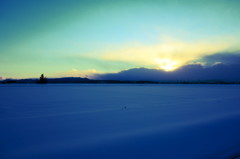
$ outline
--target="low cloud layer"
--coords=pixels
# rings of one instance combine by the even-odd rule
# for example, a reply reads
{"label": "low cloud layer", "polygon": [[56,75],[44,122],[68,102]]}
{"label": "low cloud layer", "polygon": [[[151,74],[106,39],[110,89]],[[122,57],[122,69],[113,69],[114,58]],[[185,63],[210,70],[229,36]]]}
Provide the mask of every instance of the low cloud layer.
{"label": "low cloud layer", "polygon": [[96,74],[92,77],[95,79],[106,80],[137,80],[160,81],[188,81],[209,80],[213,80],[236,81],[240,81],[240,54],[220,53],[222,54],[217,54],[209,56],[204,57],[197,62],[203,62],[207,65],[195,64],[191,64],[185,65],[174,71],[170,72],[166,72],[161,70],[155,69],[139,68],[135,68],[123,71],[116,73],[100,74]]}
{"label": "low cloud layer", "polygon": [[201,61],[205,63],[207,64],[205,65],[213,65],[217,63],[222,63],[226,65],[236,65],[240,64],[240,52],[236,52],[234,53],[221,53],[208,56],[206,56],[199,60],[197,61]]}

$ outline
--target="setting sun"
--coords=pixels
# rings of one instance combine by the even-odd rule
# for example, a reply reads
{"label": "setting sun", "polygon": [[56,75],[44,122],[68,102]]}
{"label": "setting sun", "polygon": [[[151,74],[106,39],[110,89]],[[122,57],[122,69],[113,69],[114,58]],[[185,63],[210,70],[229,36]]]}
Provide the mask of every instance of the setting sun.
{"label": "setting sun", "polygon": [[161,66],[159,67],[165,71],[172,71],[176,69],[177,67],[178,69],[178,62],[177,61],[173,61],[169,59],[156,59],[157,63]]}

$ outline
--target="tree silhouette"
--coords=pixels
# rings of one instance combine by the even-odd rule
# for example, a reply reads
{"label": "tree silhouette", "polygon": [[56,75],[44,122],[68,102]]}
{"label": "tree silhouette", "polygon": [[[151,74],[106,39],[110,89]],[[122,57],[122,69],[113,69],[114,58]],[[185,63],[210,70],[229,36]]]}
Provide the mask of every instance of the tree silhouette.
{"label": "tree silhouette", "polygon": [[45,75],[43,74],[41,74],[40,78],[38,82],[38,83],[43,84],[47,83],[47,78],[43,76]]}

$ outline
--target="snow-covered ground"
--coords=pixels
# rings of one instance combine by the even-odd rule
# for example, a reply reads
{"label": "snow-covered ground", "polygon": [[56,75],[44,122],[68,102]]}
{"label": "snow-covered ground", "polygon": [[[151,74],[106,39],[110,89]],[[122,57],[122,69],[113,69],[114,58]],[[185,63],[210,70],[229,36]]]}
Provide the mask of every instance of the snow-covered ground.
{"label": "snow-covered ground", "polygon": [[209,159],[234,158],[240,154],[240,85],[131,85],[123,84],[113,85],[109,84],[105,85],[93,84],[75,84],[31,85],[19,84],[17,85],[0,85],[0,159],[7,159],[124,159]]}

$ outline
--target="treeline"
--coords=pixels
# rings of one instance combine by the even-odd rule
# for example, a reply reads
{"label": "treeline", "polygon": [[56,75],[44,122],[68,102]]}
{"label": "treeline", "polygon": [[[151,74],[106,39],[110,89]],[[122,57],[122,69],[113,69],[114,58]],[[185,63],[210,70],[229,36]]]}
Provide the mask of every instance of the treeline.
{"label": "treeline", "polygon": [[240,81],[222,81],[218,80],[204,81],[130,81],[112,80],[92,80],[87,78],[73,77],[65,77],[63,78],[48,78],[50,79],[43,78],[42,80],[36,79],[7,79],[0,82],[2,84],[15,84],[13,83],[20,84],[69,84],[73,83],[86,84],[240,84]]}
{"label": "treeline", "polygon": [[141,81],[143,80],[137,81],[132,81],[114,80],[93,80],[86,78],[76,77],[72,77],[54,78],[49,78],[49,79],[42,74],[41,75],[39,79],[7,79],[3,81],[0,82],[2,84],[7,84],[16,83],[23,84],[30,83],[45,84],[49,83],[53,84],[75,83],[97,84],[240,84],[240,81],[236,82],[230,81],[212,80],[196,81],[153,81]]}

